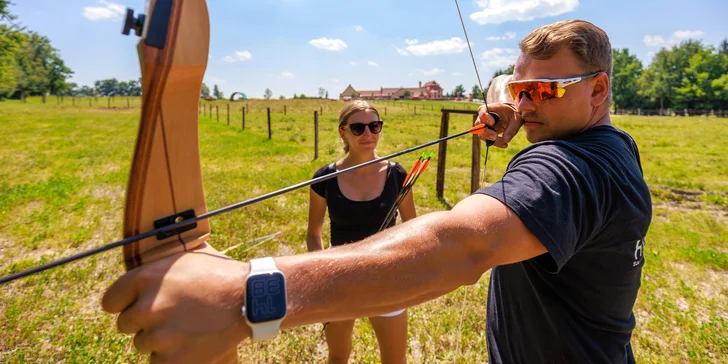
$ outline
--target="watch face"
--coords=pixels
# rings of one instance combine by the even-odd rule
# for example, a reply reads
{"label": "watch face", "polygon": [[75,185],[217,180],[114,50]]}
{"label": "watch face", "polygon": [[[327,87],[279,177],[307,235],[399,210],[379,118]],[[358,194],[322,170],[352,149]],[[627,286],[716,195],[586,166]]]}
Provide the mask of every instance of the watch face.
{"label": "watch face", "polygon": [[246,294],[246,307],[245,312],[248,319],[251,323],[257,323],[280,319],[284,317],[286,313],[287,305],[285,293],[285,284],[283,275],[277,272],[251,276],[247,281]]}

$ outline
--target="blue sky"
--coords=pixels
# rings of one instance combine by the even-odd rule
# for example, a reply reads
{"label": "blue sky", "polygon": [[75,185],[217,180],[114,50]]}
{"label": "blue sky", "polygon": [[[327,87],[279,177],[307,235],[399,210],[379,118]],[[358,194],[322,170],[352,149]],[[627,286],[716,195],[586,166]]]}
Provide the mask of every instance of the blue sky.
{"label": "blue sky", "polygon": [[[416,85],[434,79],[448,92],[461,83],[469,90],[477,81],[454,1],[371,0],[367,1],[291,0],[208,0],[211,28],[210,52],[205,81],[210,87],[217,83],[227,97],[234,91],[245,92],[249,97],[260,98],[267,86],[275,96],[292,97],[294,93],[316,95],[319,87],[329,89],[329,97],[335,97],[350,84],[360,90]],[[494,71],[513,63],[518,52],[518,40],[539,26],[566,19],[583,19],[594,23],[608,32],[613,48],[628,48],[647,65],[655,51],[686,38],[701,39],[703,43],[715,45],[728,36],[728,0],[661,1],[639,0],[584,1],[576,0],[458,0],[483,84],[487,84]],[[48,37],[74,73],[71,81],[90,86],[94,80],[116,77],[121,80],[137,79],[140,73],[135,46],[139,38],[120,34],[126,6],[142,12],[146,0],[10,0],[16,4],[9,8],[21,24]]]}

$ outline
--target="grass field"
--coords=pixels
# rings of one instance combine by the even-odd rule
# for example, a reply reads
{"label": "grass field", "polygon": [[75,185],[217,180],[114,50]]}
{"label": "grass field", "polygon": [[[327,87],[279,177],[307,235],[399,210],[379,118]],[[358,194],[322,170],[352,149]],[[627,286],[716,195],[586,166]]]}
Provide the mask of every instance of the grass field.
{"label": "grass field", "polygon": [[[613,124],[631,134],[639,145],[646,178],[653,195],[654,217],[647,239],[643,280],[635,311],[637,325],[632,341],[638,363],[719,363],[728,355],[728,119],[700,117],[641,117],[613,116]],[[138,124],[139,99],[116,99],[112,105],[104,99],[57,102],[53,97],[44,104],[35,97],[24,103],[13,101],[0,102],[1,147],[0,158],[0,275],[5,275],[116,240],[121,237],[125,191]],[[343,156],[335,131],[337,113],[344,103],[316,100],[252,100],[231,103],[231,122],[227,125],[226,102],[202,103],[217,106],[221,117],[201,115],[199,124],[202,168],[208,209],[213,209],[309,179],[317,168]],[[7,284],[0,291],[0,362],[126,363],[147,361],[134,352],[130,337],[116,332],[115,317],[100,311],[100,298],[105,289],[123,272],[120,248]],[[410,309],[408,363],[455,362],[486,363],[485,312],[489,273],[476,284]],[[282,232],[277,238],[254,247],[244,245],[229,252],[236,259],[305,252],[308,189],[301,189],[212,219],[212,245],[220,250],[257,237]],[[385,126],[378,153],[384,155],[438,138],[441,107],[476,108],[475,104],[453,103],[379,103]],[[320,324],[286,331],[269,345],[241,344],[239,351],[244,362],[324,362],[327,347],[320,335]],[[469,194],[470,168],[470,136],[449,141],[445,190],[446,202],[455,203]],[[378,363],[377,341],[366,319],[357,321],[351,362]],[[434,164],[414,188],[418,215],[447,208],[435,195],[435,168]],[[528,144],[521,133],[506,150],[491,149],[486,178],[490,183],[502,175],[510,158]],[[314,161],[313,110],[321,110],[319,159]],[[471,116],[452,115],[450,134],[471,126]],[[272,140],[268,139],[265,107],[272,108]],[[419,152],[395,158],[409,169]],[[241,130],[241,107],[248,107],[245,131]],[[438,152],[434,146],[424,150]]]}

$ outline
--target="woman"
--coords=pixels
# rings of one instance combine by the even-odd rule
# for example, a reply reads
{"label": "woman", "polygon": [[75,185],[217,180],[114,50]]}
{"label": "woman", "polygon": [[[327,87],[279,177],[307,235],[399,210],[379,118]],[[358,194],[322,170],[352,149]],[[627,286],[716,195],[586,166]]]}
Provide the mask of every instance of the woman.
{"label": "woman", "polygon": [[[359,241],[378,232],[388,212],[395,202],[407,173],[399,163],[383,161],[338,176],[311,186],[307,240],[308,251],[323,250],[322,228],[327,207],[331,223],[331,235],[330,248]],[[383,124],[376,109],[366,101],[356,100],[346,105],[340,112],[338,132],[343,143],[346,156],[342,159],[322,167],[315,172],[314,178],[376,159],[375,151]],[[407,314],[406,309],[376,317],[369,317],[379,343],[381,363],[406,363],[407,333]],[[329,350],[329,363],[347,363],[352,349],[352,335],[354,320],[330,322],[324,330]],[[404,222],[416,217],[414,201],[410,190],[398,208]],[[395,216],[387,227],[393,226],[397,220]]]}

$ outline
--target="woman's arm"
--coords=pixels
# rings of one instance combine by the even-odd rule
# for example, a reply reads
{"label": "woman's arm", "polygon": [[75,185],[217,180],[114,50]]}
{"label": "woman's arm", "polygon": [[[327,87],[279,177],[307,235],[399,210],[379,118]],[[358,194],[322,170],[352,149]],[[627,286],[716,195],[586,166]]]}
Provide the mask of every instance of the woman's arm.
{"label": "woman's arm", "polygon": [[412,189],[410,190],[404,198],[399,207],[399,212],[401,216],[402,222],[405,222],[409,220],[413,219],[417,216],[414,202]]}
{"label": "woman's arm", "polygon": [[310,198],[308,220],[308,226],[306,238],[307,248],[309,252],[320,250],[324,249],[322,237],[322,228],[327,207],[325,199],[317,194],[313,189],[310,189]]}

